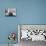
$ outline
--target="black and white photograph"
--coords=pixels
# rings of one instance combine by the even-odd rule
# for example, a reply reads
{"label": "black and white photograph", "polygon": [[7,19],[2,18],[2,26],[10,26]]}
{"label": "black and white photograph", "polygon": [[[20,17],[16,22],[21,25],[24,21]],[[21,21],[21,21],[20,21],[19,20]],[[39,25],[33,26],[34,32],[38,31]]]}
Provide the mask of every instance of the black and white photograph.
{"label": "black and white photograph", "polygon": [[6,8],[5,11],[5,16],[16,16],[16,8]]}

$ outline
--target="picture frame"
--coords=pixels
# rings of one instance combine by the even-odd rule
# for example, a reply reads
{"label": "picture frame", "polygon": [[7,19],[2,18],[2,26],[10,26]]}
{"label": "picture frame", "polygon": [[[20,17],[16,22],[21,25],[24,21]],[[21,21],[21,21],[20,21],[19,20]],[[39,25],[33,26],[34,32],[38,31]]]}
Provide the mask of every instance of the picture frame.
{"label": "picture frame", "polygon": [[[18,25],[18,40],[20,42],[21,40],[24,40],[25,38],[23,36],[25,36],[21,33],[23,29],[24,31],[27,31],[28,30],[28,32],[27,32],[29,36],[26,38],[26,40],[30,39],[31,41],[46,41],[46,24],[20,24]],[[32,35],[31,32],[33,32]],[[29,38],[29,36],[32,36]],[[21,39],[22,36],[23,38]],[[37,36],[37,37],[34,37]],[[23,32],[24,33],[24,32]],[[23,35],[23,36],[22,35]]]}
{"label": "picture frame", "polygon": [[16,8],[5,8],[5,16],[16,16]]}

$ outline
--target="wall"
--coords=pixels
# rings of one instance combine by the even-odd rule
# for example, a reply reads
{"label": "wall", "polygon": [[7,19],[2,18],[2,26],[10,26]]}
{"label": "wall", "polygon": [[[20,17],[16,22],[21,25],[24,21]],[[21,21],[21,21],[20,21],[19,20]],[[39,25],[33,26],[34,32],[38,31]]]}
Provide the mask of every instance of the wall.
{"label": "wall", "polygon": [[[10,32],[16,32],[17,33],[18,32],[17,28],[17,24],[46,24],[46,0],[0,0],[0,44],[5,44],[6,43],[7,45],[8,41],[7,37],[9,33]],[[15,12],[17,13],[16,17],[5,17],[5,16],[4,12],[5,8],[12,8],[10,7],[15,8],[16,8],[17,11]],[[17,43],[17,40],[16,41]]]}

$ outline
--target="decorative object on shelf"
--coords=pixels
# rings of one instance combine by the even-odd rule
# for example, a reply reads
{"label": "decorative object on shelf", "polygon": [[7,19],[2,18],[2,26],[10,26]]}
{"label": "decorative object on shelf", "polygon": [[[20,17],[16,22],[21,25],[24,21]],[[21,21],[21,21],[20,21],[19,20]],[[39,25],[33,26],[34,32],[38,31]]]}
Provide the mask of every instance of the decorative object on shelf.
{"label": "decorative object on shelf", "polygon": [[[13,32],[9,34],[8,39],[8,40],[13,42],[11,44],[13,45],[16,38],[16,33]],[[8,46],[10,45],[9,41],[8,43]]]}
{"label": "decorative object on shelf", "polygon": [[6,8],[5,11],[5,15],[8,16],[16,16],[16,8]]}

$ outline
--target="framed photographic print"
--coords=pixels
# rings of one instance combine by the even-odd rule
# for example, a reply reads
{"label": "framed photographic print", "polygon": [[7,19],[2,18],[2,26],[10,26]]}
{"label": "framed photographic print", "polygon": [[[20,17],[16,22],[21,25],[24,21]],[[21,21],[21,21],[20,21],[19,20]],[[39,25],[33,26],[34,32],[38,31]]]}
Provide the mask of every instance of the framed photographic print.
{"label": "framed photographic print", "polygon": [[5,15],[8,16],[16,16],[16,8],[6,8],[5,11]]}
{"label": "framed photographic print", "polygon": [[39,25],[41,24],[19,24],[18,27],[18,39],[19,37],[18,41],[20,42],[21,40],[25,40],[38,41],[46,41],[46,25],[44,24]]}

